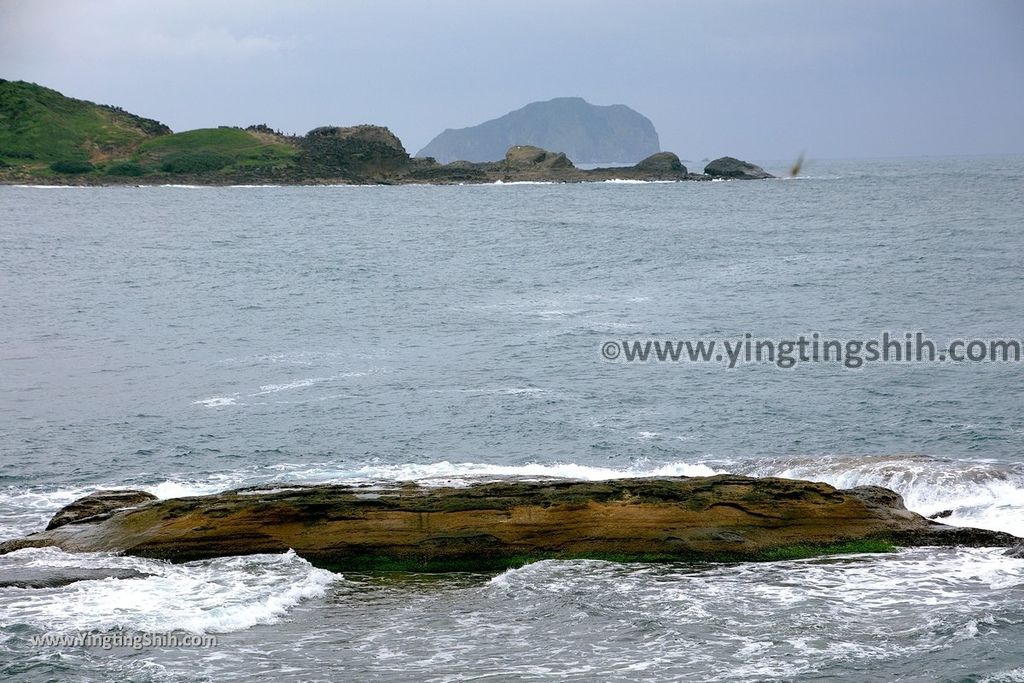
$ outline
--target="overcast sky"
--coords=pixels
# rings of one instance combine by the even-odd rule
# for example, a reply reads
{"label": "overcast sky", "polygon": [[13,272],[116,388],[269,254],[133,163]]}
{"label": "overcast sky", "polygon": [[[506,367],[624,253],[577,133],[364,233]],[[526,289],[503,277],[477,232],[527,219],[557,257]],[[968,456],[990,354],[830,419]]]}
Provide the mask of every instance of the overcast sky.
{"label": "overcast sky", "polygon": [[75,97],[116,105],[163,121],[175,129],[260,123],[300,134],[318,125],[372,123],[390,126],[413,154],[444,128],[474,125],[536,100],[579,95],[596,104],[625,103],[649,117],[660,134],[662,147],[690,160],[731,154],[750,159],[788,159],[806,149],[810,157],[831,158],[920,155],[1024,153],[1024,2],[1013,0],[840,0],[708,2],[568,0],[493,2],[477,0],[302,2],[179,0],[0,1],[0,77],[34,81]]}

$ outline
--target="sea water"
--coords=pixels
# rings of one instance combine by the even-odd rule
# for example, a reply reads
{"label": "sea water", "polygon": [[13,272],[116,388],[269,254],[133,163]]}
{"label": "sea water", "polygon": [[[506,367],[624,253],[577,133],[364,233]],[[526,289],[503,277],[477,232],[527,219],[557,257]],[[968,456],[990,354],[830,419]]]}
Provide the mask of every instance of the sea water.
{"label": "sea water", "polygon": [[[1024,534],[1024,363],[801,363],[790,369],[761,363],[607,361],[600,352],[608,340],[788,338],[814,333],[845,340],[921,331],[937,340],[1024,338],[1024,158],[816,161],[801,178],[765,181],[370,187],[0,188],[0,539],[38,531],[59,507],[99,487],[128,486],[169,498],[257,484],[415,480],[432,486],[501,478],[687,476],[726,472],[814,479],[845,487],[876,483],[893,489],[921,514],[951,511],[947,521]],[[38,567],[135,568],[147,577],[86,581],[51,589],[0,588],[0,678],[19,681],[606,680],[793,680],[1024,681],[1024,562],[994,549],[921,549],[886,554],[735,565],[660,565],[546,561],[496,575],[331,574],[290,553],[172,564],[146,559],[32,549],[0,557],[0,571]],[[200,647],[46,645],[39,637],[90,635],[208,635],[217,642]]]}

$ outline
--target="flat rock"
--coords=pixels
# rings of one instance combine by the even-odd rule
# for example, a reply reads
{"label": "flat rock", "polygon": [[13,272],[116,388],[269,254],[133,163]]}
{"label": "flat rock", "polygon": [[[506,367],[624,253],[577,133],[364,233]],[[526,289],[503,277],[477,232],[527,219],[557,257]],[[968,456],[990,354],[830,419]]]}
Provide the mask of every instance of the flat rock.
{"label": "flat rock", "polygon": [[110,578],[121,579],[144,578],[152,575],[131,569],[98,569],[76,568],[44,568],[28,567],[20,568],[6,569],[0,579],[0,588],[55,588],[86,580],[97,580]]}
{"label": "flat rock", "polygon": [[71,523],[0,544],[0,553],[27,547],[55,546],[67,551],[105,551],[182,561],[222,556],[293,551],[312,562],[338,569],[396,568],[482,570],[547,558],[632,559],[650,561],[721,561],[775,559],[797,548],[808,554],[843,544],[952,545],[1012,546],[1021,540],[1007,533],[947,526],[907,510],[898,494],[876,486],[841,491],[821,482],[724,475],[710,477],[640,478],[593,482],[564,480],[544,481],[507,480],[460,487],[424,487],[411,483],[376,488],[330,485],[232,491],[208,496],[162,500]]}

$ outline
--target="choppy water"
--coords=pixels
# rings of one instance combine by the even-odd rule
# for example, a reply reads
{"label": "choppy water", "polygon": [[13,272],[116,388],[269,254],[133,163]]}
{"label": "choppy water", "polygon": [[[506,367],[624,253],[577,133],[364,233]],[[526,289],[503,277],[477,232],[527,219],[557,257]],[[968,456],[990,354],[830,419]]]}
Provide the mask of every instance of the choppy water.
{"label": "choppy water", "polygon": [[[813,478],[845,487],[874,482],[896,489],[920,513],[954,510],[950,521],[1024,534],[1024,364],[797,366],[608,363],[599,354],[608,339],[823,335],[851,339],[919,329],[936,338],[1023,338],[1024,158],[816,163],[803,179],[741,183],[272,188],[0,188],[0,539],[36,530],[63,504],[100,486],[131,485],[168,497],[256,483],[412,479],[441,484],[504,476],[606,478],[631,474],[691,475],[720,471]],[[495,576],[330,575],[289,554],[172,565],[146,560],[29,549],[0,558],[0,570],[29,566],[125,567],[143,570],[152,577],[90,581],[52,589],[0,589],[0,677],[24,681],[423,680],[1024,680],[1024,562],[990,550],[917,549],[893,555],[712,567],[545,562]],[[209,649],[36,647],[32,636],[81,632],[216,633],[218,645]]]}

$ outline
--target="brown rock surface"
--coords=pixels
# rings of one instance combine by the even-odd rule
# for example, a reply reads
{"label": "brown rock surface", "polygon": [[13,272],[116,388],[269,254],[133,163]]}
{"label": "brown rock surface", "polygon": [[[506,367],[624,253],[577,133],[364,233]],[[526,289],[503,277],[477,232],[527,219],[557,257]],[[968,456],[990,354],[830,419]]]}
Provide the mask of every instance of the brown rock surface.
{"label": "brown rock surface", "polygon": [[563,152],[551,152],[535,146],[527,145],[517,145],[511,147],[507,150],[504,164],[511,169],[531,169],[535,168],[554,169],[571,169],[575,167]]}
{"label": "brown rock surface", "polygon": [[841,491],[823,483],[771,478],[720,475],[695,478],[645,478],[592,482],[568,481],[502,481],[457,488],[429,488],[408,484],[390,487],[308,486],[277,490],[246,489],[207,496],[164,500],[113,513],[102,519],[84,519],[0,545],[0,552],[52,544],[68,551],[112,551],[181,561],[220,556],[292,550],[311,561],[332,568],[490,569],[545,558],[596,558],[630,560],[752,560],[808,555],[855,543],[914,545],[1012,545],[1019,540],[1009,534],[944,526],[905,509],[899,495],[876,486]]}
{"label": "brown rock surface", "polygon": [[79,499],[58,511],[50,521],[46,529],[50,530],[74,522],[106,514],[117,510],[136,506],[157,500],[156,496],[143,491],[129,490],[101,490]]}

